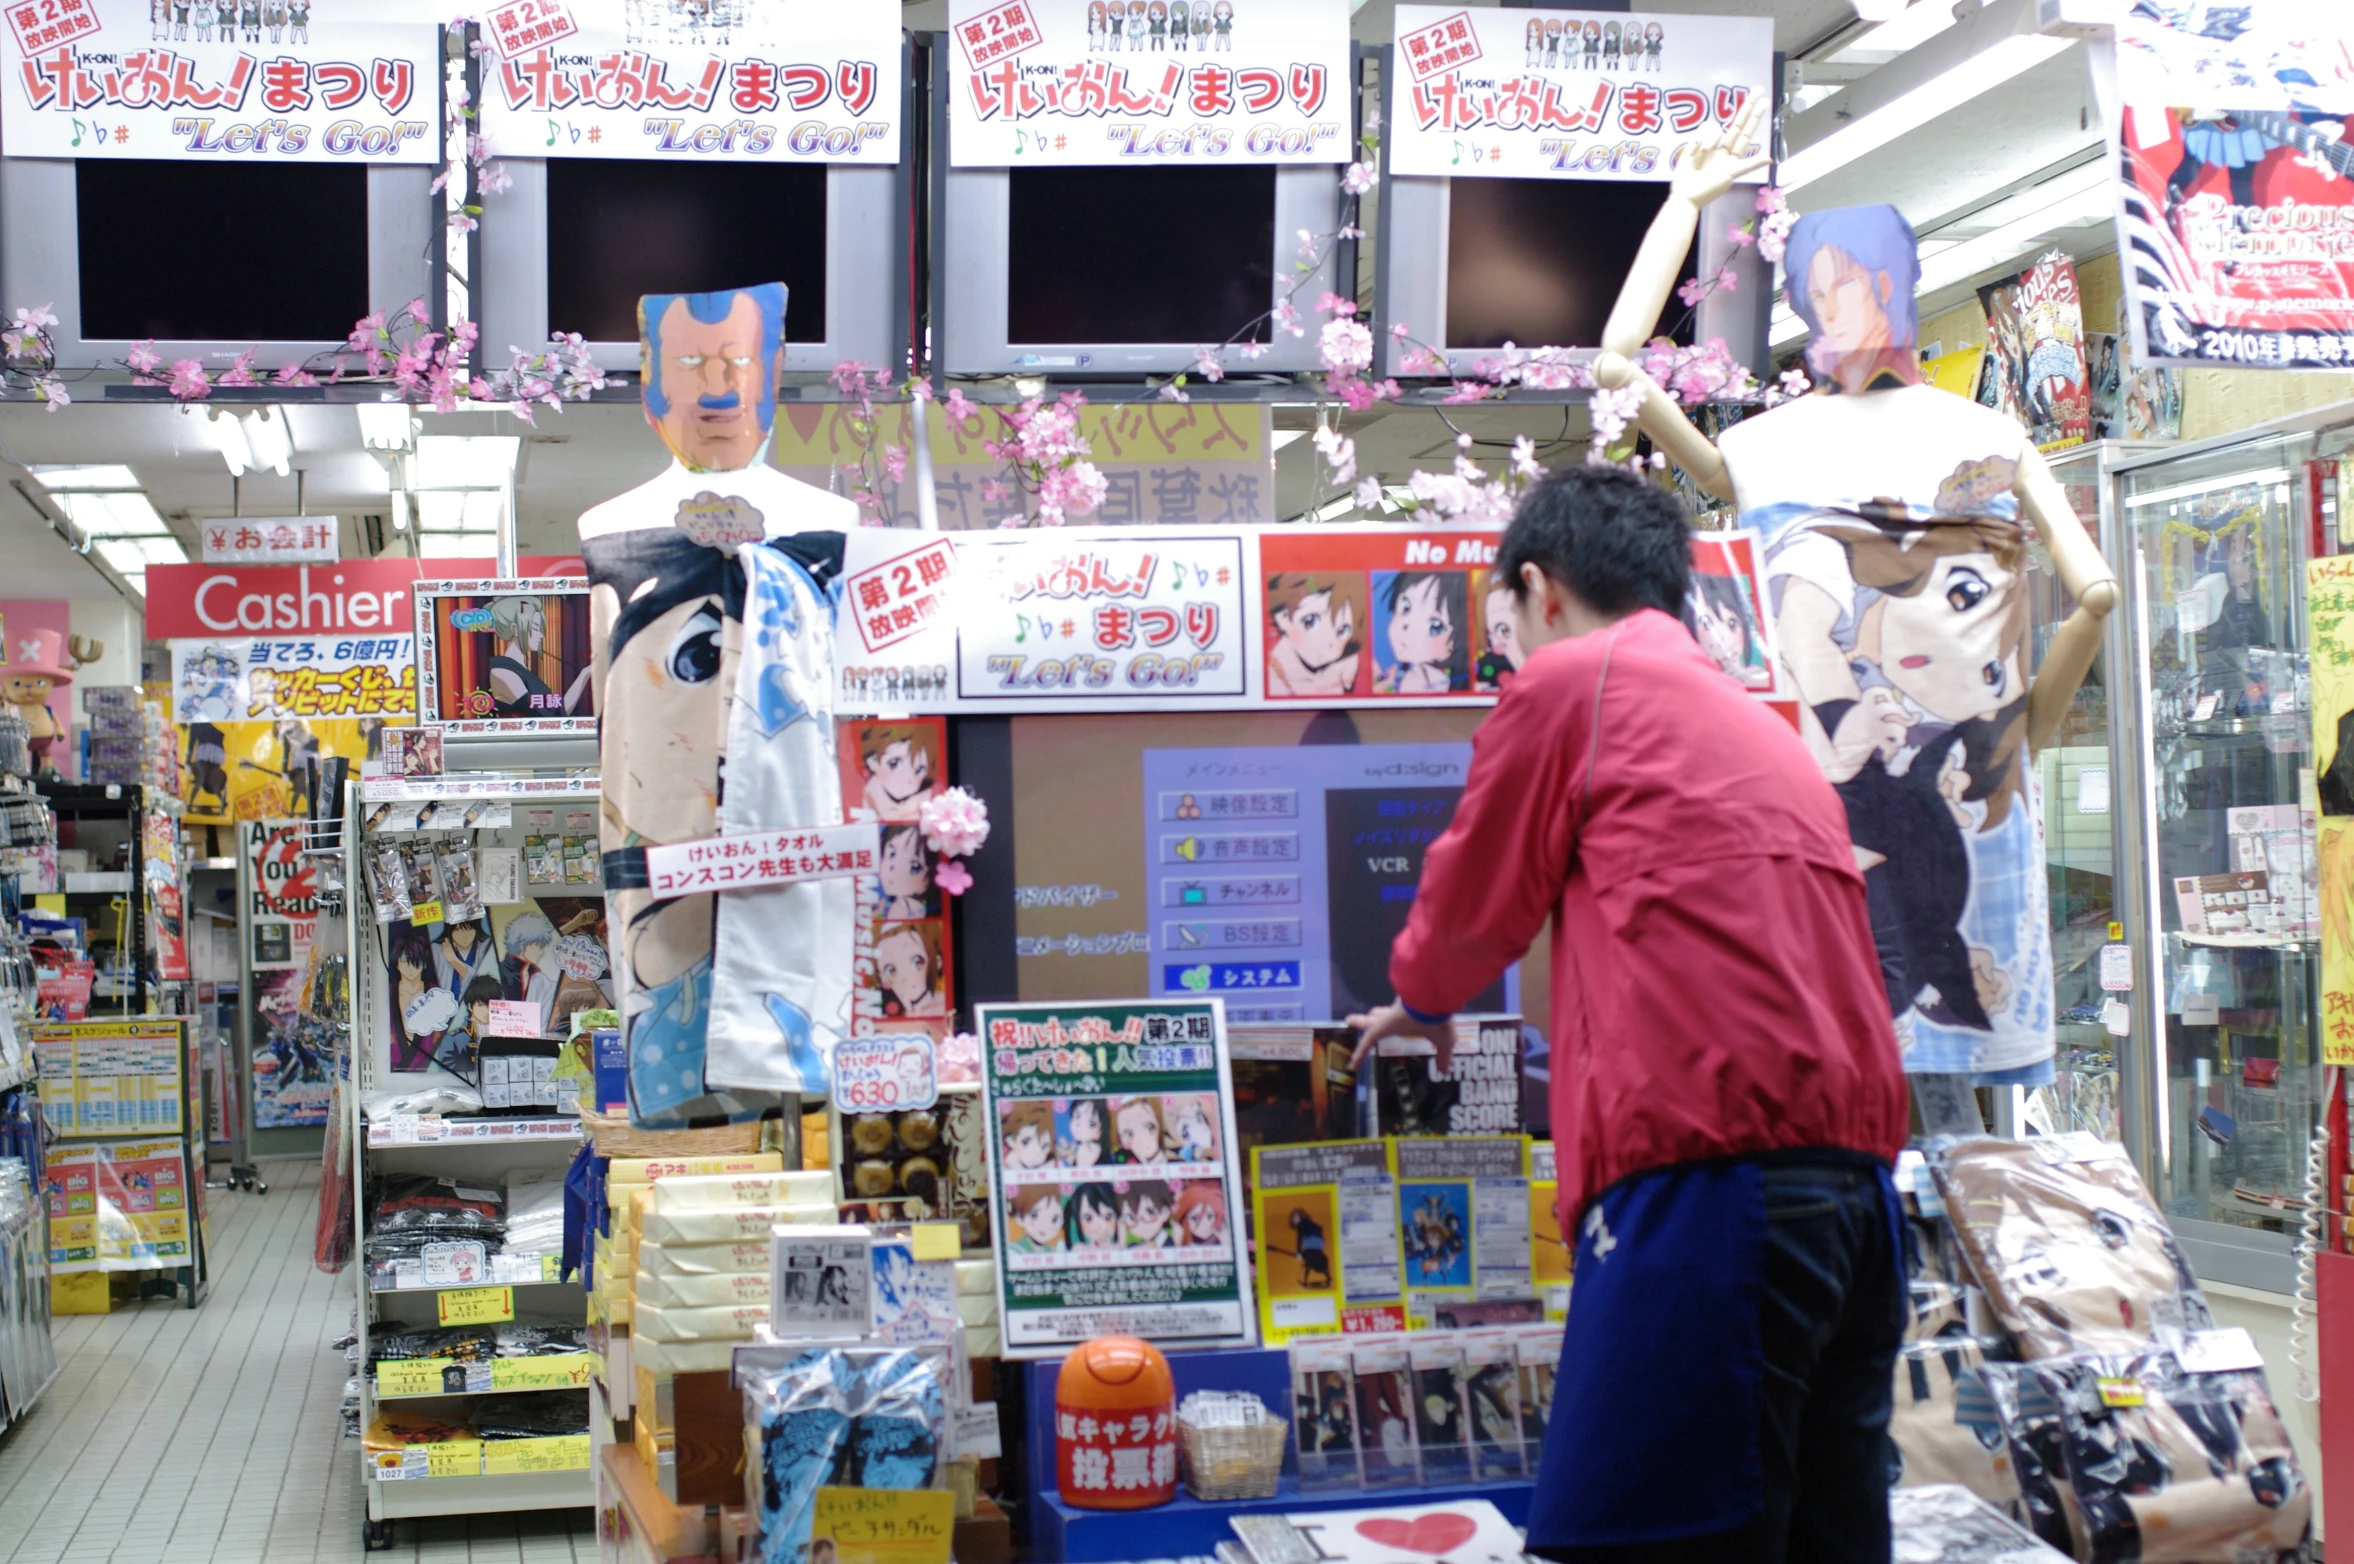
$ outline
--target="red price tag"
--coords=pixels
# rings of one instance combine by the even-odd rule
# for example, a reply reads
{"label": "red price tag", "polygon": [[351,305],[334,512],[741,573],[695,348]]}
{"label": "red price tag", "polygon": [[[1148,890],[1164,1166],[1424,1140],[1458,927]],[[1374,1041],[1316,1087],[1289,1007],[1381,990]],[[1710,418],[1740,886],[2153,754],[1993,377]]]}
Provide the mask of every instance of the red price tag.
{"label": "red price tag", "polygon": [[9,25],[23,54],[30,55],[52,50],[97,33],[101,25],[96,13],[94,0],[12,0],[6,7]]}
{"label": "red price tag", "polygon": [[954,26],[970,68],[976,71],[1041,44],[1044,37],[1027,0],[1009,0]]}
{"label": "red price tag", "polygon": [[1467,12],[1460,12],[1430,25],[1399,35],[1396,41],[1397,56],[1405,62],[1411,78],[1417,81],[1460,68],[1482,57],[1483,53],[1474,23]]}

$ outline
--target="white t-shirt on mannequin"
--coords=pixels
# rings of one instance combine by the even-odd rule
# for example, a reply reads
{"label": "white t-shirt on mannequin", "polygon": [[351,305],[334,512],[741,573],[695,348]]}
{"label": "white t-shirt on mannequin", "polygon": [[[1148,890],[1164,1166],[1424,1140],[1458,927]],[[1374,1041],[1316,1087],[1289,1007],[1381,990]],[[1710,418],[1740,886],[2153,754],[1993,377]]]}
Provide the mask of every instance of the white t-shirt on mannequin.
{"label": "white t-shirt on mannequin", "polygon": [[765,536],[772,537],[813,530],[847,530],[860,524],[855,502],[791,477],[762,462],[734,472],[694,472],[675,458],[665,471],[647,482],[583,512],[577,524],[580,539],[674,523],[679,507],[704,494],[743,501],[759,514]]}

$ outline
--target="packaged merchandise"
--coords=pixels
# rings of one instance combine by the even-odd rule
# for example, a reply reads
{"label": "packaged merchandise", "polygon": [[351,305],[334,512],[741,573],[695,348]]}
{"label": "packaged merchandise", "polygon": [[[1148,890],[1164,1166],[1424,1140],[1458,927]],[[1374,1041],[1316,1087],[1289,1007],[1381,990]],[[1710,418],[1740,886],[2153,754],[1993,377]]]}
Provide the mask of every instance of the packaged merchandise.
{"label": "packaged merchandise", "polygon": [[1956,1484],[2012,1514],[2020,1504],[2019,1483],[1992,1401],[1979,1372],[1988,1357],[1987,1344],[1960,1332],[1936,1340],[1907,1343],[1896,1356],[1891,1434],[1897,1468],[1893,1487],[1908,1488],[1932,1484]]}
{"label": "packaged merchandise", "polygon": [[755,1327],[766,1322],[769,1313],[767,1304],[745,1304],[707,1308],[661,1308],[650,1305],[642,1297],[637,1301],[633,1321],[633,1335],[651,1342],[694,1342],[720,1340],[751,1340]]}
{"label": "packaged merchandise", "polygon": [[721,1274],[683,1275],[640,1273],[636,1280],[636,1302],[641,1306],[669,1309],[698,1309],[752,1305],[771,1308],[771,1279],[765,1271]]}
{"label": "packaged merchandise", "polygon": [[636,1244],[636,1269],[642,1276],[702,1276],[744,1274],[765,1276],[769,1275],[773,1244],[764,1236],[763,1240],[704,1244],[672,1244],[643,1239]]}
{"label": "packaged merchandise", "polygon": [[445,922],[465,922],[483,916],[484,905],[477,889],[475,867],[470,841],[463,836],[442,841],[436,849],[436,863],[439,870],[443,889]]}
{"label": "packaged merchandise", "polygon": [[977,1091],[944,1091],[931,1107],[843,1116],[833,1144],[844,1198],[860,1221],[958,1220],[964,1227],[963,1241],[968,1248],[988,1244],[988,1186]]}
{"label": "packaged merchandise", "polygon": [[629,1339],[629,1349],[636,1367],[643,1372],[659,1377],[684,1374],[727,1372],[733,1367],[733,1354],[745,1344],[741,1338],[678,1342],[660,1341],[633,1333]]}
{"label": "packaged merchandise", "polygon": [[412,913],[412,903],[405,859],[398,844],[384,838],[374,838],[367,845],[366,856],[368,885],[378,921],[383,924],[409,921]]}
{"label": "packaged merchandise", "polygon": [[590,1433],[589,1391],[583,1389],[482,1397],[474,1402],[470,1419],[477,1436],[485,1440],[541,1438]]}
{"label": "packaged merchandise", "polygon": [[2054,1550],[1982,1499],[1959,1485],[1934,1485],[1899,1490],[1891,1495],[1892,1564],[2061,1564],[2069,1556]]}
{"label": "packaged merchandise", "polygon": [[452,1179],[409,1173],[384,1179],[370,1214],[365,1253],[372,1264],[419,1258],[428,1244],[471,1239],[493,1249],[505,1238],[505,1198],[499,1189],[461,1184]]}
{"label": "packaged merchandise", "polygon": [[2213,1319],[2175,1239],[2123,1148],[2082,1133],[2012,1142],[1986,1137],[1938,1140],[1931,1148],[1931,1165],[1956,1238],[2003,1327],[2029,1360],[2082,1352],[2131,1353],[2153,1346],[2161,1329],[2210,1329]]}
{"label": "packaged merchandise", "polygon": [[741,1374],[752,1461],[746,1466],[747,1503],[757,1522],[757,1542],[751,1557],[761,1564],[801,1564],[808,1544],[818,1488],[828,1486],[902,1490],[938,1487],[947,1444],[947,1354],[938,1350],[823,1348],[801,1352],[779,1366],[748,1365]]}
{"label": "packaged merchandise", "polygon": [[1317,1337],[1294,1340],[1290,1350],[1299,1480],[1304,1491],[1362,1487],[1350,1344],[1341,1338]]}
{"label": "packaged merchandise", "polygon": [[[534,832],[526,835],[523,849],[526,884],[533,887],[561,885],[565,883],[563,841],[561,837]],[[546,811],[530,811],[535,818]]]}
{"label": "packaged merchandise", "polygon": [[1415,1401],[1416,1437],[1424,1485],[1435,1486],[1469,1481],[1472,1467],[1464,1406],[1464,1352],[1459,1346],[1436,1335],[1418,1335],[1410,1339],[1409,1356]]}
{"label": "packaged merchandise", "polygon": [[1524,1129],[1521,1074],[1522,1035],[1519,1016],[1466,1016],[1455,1018],[1455,1052],[1449,1070],[1438,1070],[1433,1044],[1418,1038],[1386,1038],[1378,1049],[1370,1094],[1374,1121],[1370,1133],[1384,1136],[1511,1135]]}
{"label": "packaged merchandise", "polygon": [[832,1200],[832,1176],[823,1170],[667,1177],[652,1184],[654,1213],[678,1211],[813,1204]]}
{"label": "packaged merchandise", "polygon": [[2021,1496],[2017,1517],[2045,1543],[2072,1557],[2080,1557],[2084,1531],[2081,1513],[2068,1479],[2063,1428],[2058,1404],[2028,1364],[1986,1362],[1977,1371],[1991,1402]]}
{"label": "packaged merchandise", "polygon": [[835,1223],[839,1214],[831,1201],[817,1204],[791,1204],[657,1212],[650,1215],[640,1233],[643,1240],[665,1245],[765,1243],[776,1225],[829,1225]]}
{"label": "packaged merchandise", "polygon": [[1516,1480],[1528,1474],[1522,1447],[1518,1378],[1513,1337],[1504,1331],[1478,1331],[1464,1335],[1463,1401],[1466,1437],[1474,1481]]}
{"label": "packaged merchandise", "polygon": [[771,1316],[776,1334],[785,1339],[857,1339],[869,1334],[874,1321],[872,1236],[861,1228],[778,1228],[774,1234],[770,1294]]}
{"label": "packaged merchandise", "polygon": [[1543,1441],[1552,1411],[1554,1387],[1563,1341],[1562,1328],[1552,1325],[1523,1328],[1513,1332],[1516,1360],[1519,1366],[1524,1457],[1531,1477],[1539,1473]]}
{"label": "packaged merchandise", "polygon": [[479,1437],[472,1426],[463,1419],[455,1421],[398,1411],[382,1413],[370,1423],[362,1441],[367,1451],[396,1450],[413,1446],[450,1443]]}
{"label": "packaged merchandise", "polygon": [[1405,1338],[1396,1334],[1358,1338],[1351,1354],[1357,1424],[1362,1433],[1361,1463],[1364,1487],[1374,1488],[1415,1484],[1419,1476],[1419,1459],[1415,1439],[1414,1394]]}

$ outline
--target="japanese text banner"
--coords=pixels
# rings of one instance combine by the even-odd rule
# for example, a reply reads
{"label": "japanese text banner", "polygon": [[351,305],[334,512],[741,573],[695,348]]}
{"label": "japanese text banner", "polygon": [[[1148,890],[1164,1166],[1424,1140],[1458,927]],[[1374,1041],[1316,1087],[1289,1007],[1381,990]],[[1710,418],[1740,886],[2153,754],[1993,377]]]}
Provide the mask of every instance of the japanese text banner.
{"label": "japanese text banner", "polygon": [[515,25],[498,33],[516,52],[484,61],[483,127],[491,152],[510,156],[785,161],[891,165],[901,160],[903,83],[901,30],[896,7],[825,0],[768,0],[749,6],[642,5],[636,0],[530,0],[493,9],[494,19],[512,12]]}
{"label": "japanese text banner", "polygon": [[763,831],[648,847],[646,857],[649,890],[658,901],[696,894],[874,873],[878,851],[878,826],[870,822]]}
{"label": "japanese text banner", "polygon": [[373,635],[171,640],[173,721],[183,724],[328,717],[414,717],[416,712],[415,637],[404,632]]}
{"label": "japanese text banner", "polygon": [[1395,13],[1396,64],[1389,77],[1390,171],[1411,176],[1666,181],[1684,149],[1722,130],[1749,94],[1766,92],[1772,79],[1773,29],[1771,19],[1667,14],[1473,9],[1444,5],[1400,5]]}
{"label": "japanese text banner", "polygon": [[1354,143],[1349,13],[1343,0],[995,0],[952,0],[948,94],[954,167],[1139,164],[1334,163],[1350,161]]}
{"label": "japanese text banner", "polygon": [[0,137],[16,157],[178,159],[240,157],[376,164],[435,162],[439,99],[437,28],[429,22],[354,22],[327,11],[314,16],[313,0],[10,0],[0,7]]}
{"label": "japanese text banner", "polygon": [[2122,107],[2112,124],[2120,193],[2118,232],[2137,362],[2343,369],[2354,365],[2354,146],[2343,133],[2343,116],[2354,110],[2354,19],[2343,7],[2313,6],[2300,0],[2249,0],[2229,38],[2208,35],[2137,9],[2117,21],[2116,76]]}

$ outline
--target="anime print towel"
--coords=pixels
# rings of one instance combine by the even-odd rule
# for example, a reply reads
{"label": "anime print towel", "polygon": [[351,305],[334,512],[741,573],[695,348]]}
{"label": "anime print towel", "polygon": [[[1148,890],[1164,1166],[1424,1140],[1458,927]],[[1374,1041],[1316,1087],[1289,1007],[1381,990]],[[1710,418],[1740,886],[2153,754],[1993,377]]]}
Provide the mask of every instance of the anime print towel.
{"label": "anime print towel", "polygon": [[778,1106],[772,1094],[725,1090],[709,1082],[706,1057],[712,1004],[717,898],[707,893],[656,902],[649,893],[645,848],[714,836],[744,600],[744,571],[733,557],[664,525],[586,538],[582,550],[591,581],[602,782],[600,839],[619,1005],[623,1016],[631,1123],[662,1129],[754,1119]]}
{"label": "anime print towel", "polygon": [[2008,458],[1960,462],[1918,503],[1886,498],[1837,505],[1765,504],[1742,518],[1763,537],[1763,571],[1784,664],[1801,701],[1801,733],[1845,803],[1905,1067],[1909,1072],[1988,1074],[2047,1068],[2054,1050],[2053,977],[2038,799],[2025,745],[2030,654],[2025,542]]}
{"label": "anime print towel", "polygon": [[[831,706],[832,603],[802,560],[776,548],[746,545],[737,554],[744,573],[743,642],[734,671],[724,786],[716,817],[719,834],[838,824],[843,818]],[[722,898],[716,945],[715,984],[704,1074],[715,1085],[825,1095],[832,1047],[847,1029],[851,998],[855,882],[846,877],[731,891]]]}

